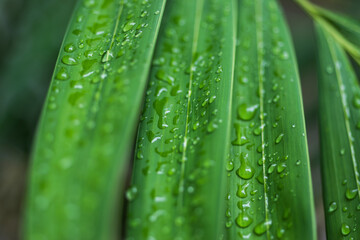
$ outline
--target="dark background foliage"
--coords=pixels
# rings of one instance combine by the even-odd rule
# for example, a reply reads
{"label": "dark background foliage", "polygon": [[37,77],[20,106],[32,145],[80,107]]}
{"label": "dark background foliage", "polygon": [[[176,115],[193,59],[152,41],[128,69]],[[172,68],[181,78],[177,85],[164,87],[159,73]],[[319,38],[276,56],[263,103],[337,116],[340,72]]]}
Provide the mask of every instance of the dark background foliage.
{"label": "dark background foliage", "polygon": [[[0,141],[0,240],[13,240],[18,239],[21,231],[21,221],[31,147],[37,123],[59,50],[75,1],[71,0],[0,0]],[[316,41],[313,30],[311,19],[291,0],[282,0],[283,7],[290,26],[296,50],[301,78],[306,119],[314,189],[318,227],[318,236],[320,240],[325,239],[325,229],[321,190],[320,162],[318,128],[318,115],[316,68]],[[359,7],[359,0],[317,0],[316,3],[331,9],[359,18],[357,14]]]}

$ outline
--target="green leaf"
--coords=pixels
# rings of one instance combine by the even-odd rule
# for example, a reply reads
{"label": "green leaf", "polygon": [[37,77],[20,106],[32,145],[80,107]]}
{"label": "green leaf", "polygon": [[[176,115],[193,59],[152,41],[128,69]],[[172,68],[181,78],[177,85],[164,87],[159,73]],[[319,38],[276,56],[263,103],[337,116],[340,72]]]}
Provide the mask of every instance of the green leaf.
{"label": "green leaf", "polygon": [[356,239],[359,235],[360,203],[360,177],[359,173],[360,147],[360,90],[358,81],[349,61],[344,51],[328,31],[319,24],[316,24],[316,28],[318,37],[319,57],[319,92],[320,114],[320,130],[321,144],[323,188],[327,235],[329,240],[336,239]]}
{"label": "green leaf", "polygon": [[351,55],[358,64],[360,64],[360,22],[349,17],[327,10],[316,5],[306,0],[296,0],[319,24],[328,31],[331,36]]}
{"label": "green leaf", "polygon": [[128,213],[128,239],[147,239],[151,238],[162,239],[218,239],[223,233],[225,182],[225,166],[230,136],[231,105],[235,48],[236,2],[232,0],[199,0],[193,1],[173,0],[168,3],[154,58],[146,100],[137,140],[137,150],[133,173],[132,185],[128,191],[129,208]]}
{"label": "green leaf", "polygon": [[344,36],[351,42],[358,46],[359,48],[360,44],[360,22],[345,15],[342,15],[335,12],[333,12],[323,8],[317,7],[317,11],[320,16],[325,19],[331,24]]}
{"label": "green leaf", "polygon": [[152,0],[141,1],[137,0],[105,0],[101,1],[83,0],[78,3],[68,29],[59,56],[40,122],[33,154],[33,158],[26,213],[25,228],[25,238],[37,240],[46,239],[112,239],[114,232],[114,218],[118,213],[116,209],[120,202],[119,195],[122,191],[128,156],[132,145],[133,135],[136,125],[154,46],[165,2]]}
{"label": "green leaf", "polygon": [[301,92],[296,60],[290,36],[281,10],[276,0],[241,0],[239,5],[238,34],[239,42],[236,52],[235,79],[234,83],[231,138],[232,143],[230,157],[227,164],[228,178],[228,208],[226,212],[227,220],[225,224],[227,228],[228,239],[316,239],[316,227],[312,189]]}

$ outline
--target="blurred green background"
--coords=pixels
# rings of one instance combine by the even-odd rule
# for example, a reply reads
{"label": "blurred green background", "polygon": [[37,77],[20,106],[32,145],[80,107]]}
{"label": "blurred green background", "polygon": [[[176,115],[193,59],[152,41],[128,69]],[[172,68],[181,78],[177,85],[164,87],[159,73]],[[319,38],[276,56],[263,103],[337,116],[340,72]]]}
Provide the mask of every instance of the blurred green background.
{"label": "blurred green background", "polygon": [[[26,189],[26,181],[31,147],[37,123],[59,50],[75,1],[71,0],[0,0],[0,141],[0,240],[18,240],[21,230],[21,221],[23,202]],[[321,192],[321,182],[319,158],[318,116],[316,68],[316,42],[311,19],[291,0],[281,0],[289,23],[296,50],[301,77],[309,144],[318,226],[318,236],[320,240],[325,239],[325,228]],[[318,0],[314,1],[322,6],[347,14],[359,19],[360,0]]]}

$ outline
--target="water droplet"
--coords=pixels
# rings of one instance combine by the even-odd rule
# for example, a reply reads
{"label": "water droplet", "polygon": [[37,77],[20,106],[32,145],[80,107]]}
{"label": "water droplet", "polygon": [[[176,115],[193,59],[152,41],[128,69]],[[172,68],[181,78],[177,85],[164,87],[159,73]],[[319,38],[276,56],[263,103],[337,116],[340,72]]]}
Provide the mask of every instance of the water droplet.
{"label": "water droplet", "polygon": [[280,56],[282,60],[286,60],[289,59],[289,53],[285,51],[280,55],[282,56]]}
{"label": "water droplet", "polygon": [[287,167],[286,163],[282,163],[278,165],[277,168],[277,172],[279,173],[283,172],[286,168]]}
{"label": "water droplet", "polygon": [[212,120],[207,126],[207,132],[210,133],[214,132],[218,127],[218,125],[216,121],[214,120]]}
{"label": "water droplet", "polygon": [[274,102],[272,103],[277,103],[279,101],[280,97],[279,93],[278,95],[277,93],[272,100]]}
{"label": "water droplet", "polygon": [[331,212],[329,213],[336,211],[337,209],[337,203],[334,201],[329,204],[328,212]]}
{"label": "water droplet", "polygon": [[108,51],[105,52],[102,56],[101,62],[104,63],[105,63],[111,60],[112,58],[113,60],[114,55],[113,57],[113,53],[108,50]]}
{"label": "water droplet", "polygon": [[276,139],[275,138],[275,143],[278,144],[281,142],[284,136],[284,135],[282,132],[281,135],[280,133]]}
{"label": "water droplet", "polygon": [[246,121],[253,119],[259,106],[257,105],[246,106],[248,105],[244,103],[238,107],[238,115],[239,119]]}
{"label": "water droplet", "polygon": [[75,46],[74,45],[70,43],[70,44],[65,45],[64,50],[66,51],[64,52],[71,53],[75,51]]}
{"label": "water droplet", "polygon": [[280,240],[284,235],[285,233],[285,229],[283,228],[278,228],[277,231],[277,236]]}
{"label": "water droplet", "polygon": [[326,71],[328,74],[332,74],[333,72],[333,70],[332,65],[331,67],[330,65],[326,67]]}
{"label": "water droplet", "polygon": [[255,234],[259,235],[259,236],[265,233],[267,229],[271,226],[272,222],[270,221],[264,221],[255,226],[254,230]]}
{"label": "water droplet", "polygon": [[234,165],[233,161],[227,161],[226,170],[230,172],[231,171],[234,169]]}
{"label": "water droplet", "polygon": [[168,75],[164,70],[161,69],[157,71],[156,75],[155,75],[157,79],[161,80],[171,85],[173,85],[174,79],[173,77]]}
{"label": "water droplet", "polygon": [[253,219],[248,216],[248,215],[243,212],[245,211],[241,212],[238,216],[236,220],[236,224],[240,227],[243,228],[247,228],[253,221]]}
{"label": "water droplet", "polygon": [[270,174],[273,173],[276,167],[276,164],[271,164],[268,169],[268,173]]}
{"label": "water droplet", "polygon": [[241,185],[239,183],[238,185],[238,189],[236,195],[240,198],[246,198],[247,196],[247,189],[249,186],[249,182],[245,182],[245,183]]}
{"label": "water droplet", "polygon": [[296,163],[297,167],[298,166],[301,164],[301,160],[297,160]]}
{"label": "water droplet", "polygon": [[91,8],[91,7],[95,6],[95,0],[85,0],[84,3],[85,7]]}
{"label": "water droplet", "polygon": [[135,198],[137,194],[138,190],[136,186],[131,186],[126,192],[126,197],[128,201],[133,201]]}
{"label": "water droplet", "polygon": [[254,168],[249,164],[248,159],[248,154],[242,152],[240,156],[240,160],[241,164],[240,168],[236,172],[238,176],[246,180],[251,178],[254,176],[255,172]]}
{"label": "water droplet", "polygon": [[51,110],[55,110],[57,107],[56,103],[49,103],[48,105],[48,109]]}
{"label": "water droplet", "polygon": [[226,221],[225,226],[227,227],[225,228],[230,228],[232,225],[232,221]]}
{"label": "water droplet", "polygon": [[136,23],[131,21],[130,21],[126,23],[123,28],[123,32],[126,32],[132,29]]}
{"label": "water droplet", "polygon": [[199,121],[196,121],[193,125],[193,130],[197,130],[200,125]]}
{"label": "water droplet", "polygon": [[142,17],[142,18],[146,16],[148,13],[145,9],[143,12],[142,10],[140,17]]}
{"label": "water droplet", "polygon": [[234,123],[235,130],[236,134],[236,138],[233,142],[232,140],[232,144],[237,146],[241,146],[245,145],[245,144],[250,142],[245,134],[246,132],[246,128],[241,128],[240,124],[236,123]]}
{"label": "water droplet", "polygon": [[169,126],[167,124],[165,121],[166,119],[166,112],[167,114],[166,107],[166,103],[168,102],[168,98],[166,97],[164,98],[158,101],[158,99],[154,101],[153,105],[157,114],[158,114],[159,119],[158,120],[158,127],[161,129],[163,129]]}
{"label": "water droplet", "polygon": [[138,150],[136,155],[137,159],[143,159],[144,158],[143,154],[141,150]]}
{"label": "water droplet", "polygon": [[340,154],[342,157],[345,153],[345,149],[343,147],[340,151]]}
{"label": "water droplet", "polygon": [[349,235],[351,230],[349,225],[348,225],[344,223],[343,223],[341,227],[341,232],[343,236],[345,236]]}
{"label": "water droplet", "polygon": [[169,176],[173,176],[176,172],[176,168],[172,168],[168,170],[167,175]]}
{"label": "water droplet", "polygon": [[360,109],[360,95],[355,95],[353,100],[353,104],[356,108]]}
{"label": "water droplet", "polygon": [[348,189],[347,188],[346,193],[345,195],[348,200],[351,200],[355,198],[358,193],[358,190],[356,189],[351,189],[353,190]]}
{"label": "water droplet", "polygon": [[61,58],[63,59],[61,59],[64,64],[69,65],[76,65],[77,63],[76,59],[70,56],[66,55]]}
{"label": "water droplet", "polygon": [[56,75],[56,76],[55,78],[59,80],[65,80],[69,79],[69,76],[65,68],[61,68]]}

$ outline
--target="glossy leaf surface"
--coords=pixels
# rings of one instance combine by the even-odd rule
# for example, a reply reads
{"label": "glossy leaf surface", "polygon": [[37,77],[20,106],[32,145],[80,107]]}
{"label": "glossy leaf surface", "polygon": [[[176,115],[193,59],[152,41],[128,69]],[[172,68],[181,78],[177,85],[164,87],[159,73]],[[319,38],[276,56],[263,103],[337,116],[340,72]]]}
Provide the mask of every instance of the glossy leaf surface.
{"label": "glossy leaf surface", "polygon": [[239,7],[238,32],[238,42],[236,57],[231,138],[232,143],[230,157],[226,167],[228,174],[228,187],[227,198],[228,208],[225,213],[227,220],[225,224],[227,229],[228,239],[316,239],[316,233],[312,190],[301,93],[297,65],[292,44],[284,18],[277,2],[273,0],[241,0]]}
{"label": "glossy leaf surface", "polygon": [[165,1],[113,0],[83,0],[78,3],[68,29],[57,63],[39,126],[38,133],[33,153],[32,169],[26,215],[25,238],[37,240],[48,239],[111,239],[114,233],[113,229],[119,203],[119,195],[122,191],[125,172],[144,91],[149,67]]}
{"label": "glossy leaf surface", "polygon": [[224,214],[224,167],[230,139],[231,102],[234,67],[236,10],[235,1],[229,0],[189,1],[175,0],[168,3],[154,59],[141,123],[138,135],[136,156],[133,173],[132,185],[128,191],[129,208],[128,217],[128,239],[217,239],[222,235]]}
{"label": "glossy leaf surface", "polygon": [[360,90],[358,80],[344,50],[323,27],[317,23],[316,28],[318,37],[319,59],[319,91],[320,113],[320,127],[324,202],[326,221],[327,236],[329,240],[336,239],[357,239],[359,235],[360,213],[360,177],[359,173],[360,155]]}

